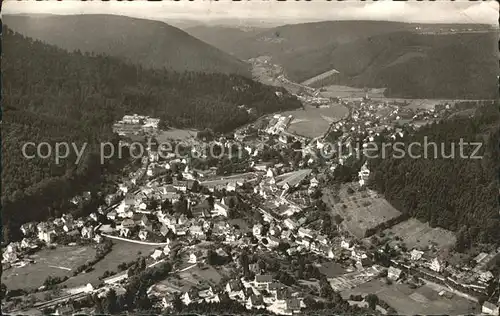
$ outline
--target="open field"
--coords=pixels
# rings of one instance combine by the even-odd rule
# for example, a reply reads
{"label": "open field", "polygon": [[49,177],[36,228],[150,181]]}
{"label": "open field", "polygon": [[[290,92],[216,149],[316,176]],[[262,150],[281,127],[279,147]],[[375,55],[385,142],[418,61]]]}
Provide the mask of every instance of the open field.
{"label": "open field", "polygon": [[381,273],[382,268],[377,266],[373,266],[366,269],[343,274],[332,278],[327,278],[332,288],[336,291],[341,292],[356,288],[372,280],[377,277]]}
{"label": "open field", "polygon": [[184,140],[189,138],[196,137],[198,131],[194,130],[182,129],[169,129],[171,130],[163,131],[159,132],[156,138],[159,143],[166,142],[169,140]]}
{"label": "open field", "polygon": [[[111,271],[118,272],[117,266],[123,262],[129,262],[135,260],[139,257],[138,253],[139,251],[144,255],[150,255],[156,247],[154,246],[144,245],[122,241],[113,240],[113,247],[110,253],[109,253],[100,261],[94,265],[94,270],[89,272],[80,274],[67,280],[64,284],[69,288],[83,285],[94,282],[99,282],[99,277],[102,276],[105,271]],[[94,256],[86,258],[90,259]]]}
{"label": "open field", "polygon": [[328,278],[333,278],[344,274],[346,271],[340,264],[333,262],[326,262],[321,264],[321,267],[319,267],[319,271],[323,274]]}
{"label": "open field", "polygon": [[94,257],[96,252],[92,247],[82,246],[61,246],[54,249],[45,249],[38,252],[31,256],[36,262],[32,264],[28,264],[22,267],[13,267],[7,270],[3,271],[2,278],[2,282],[10,289],[38,288],[43,285],[45,279],[49,276],[63,277],[67,275],[71,276],[72,270],[83,264],[89,259]]}
{"label": "open field", "polygon": [[395,236],[399,236],[408,249],[417,248],[423,249],[428,247],[429,245],[434,244],[439,249],[446,248],[454,245],[456,238],[453,232],[440,228],[431,228],[428,223],[423,223],[415,219],[411,218],[392,227],[384,231],[386,235],[390,236],[393,241]]}
{"label": "open field", "polygon": [[378,89],[367,89],[365,92],[365,89],[346,86],[338,85],[330,85],[322,88],[327,91],[321,91],[321,95],[325,97],[353,98],[361,98],[367,95],[371,98],[379,98],[383,97],[384,88]]}
{"label": "open field", "polygon": [[217,284],[222,280],[223,276],[218,270],[211,266],[206,265],[202,267],[195,266],[185,271],[179,273],[175,275],[171,276],[164,280],[157,283],[156,287],[157,291],[166,292],[173,292],[180,291],[185,292],[189,290],[190,288],[205,285],[209,285],[213,286]]}
{"label": "open field", "polygon": [[238,219],[229,219],[228,222],[231,225],[240,227],[239,228],[240,231],[241,229],[242,234],[245,234],[252,231],[251,227],[248,222],[241,218],[236,218]]}
{"label": "open field", "polygon": [[300,109],[283,112],[282,115],[292,115],[293,119],[287,130],[292,133],[302,136],[313,138],[321,136],[327,131],[331,123],[346,117],[349,112],[345,106],[338,104],[332,104],[328,107],[322,108],[317,108],[313,106],[307,105]]}
{"label": "open field", "polygon": [[450,299],[444,297],[440,297],[435,290],[427,286],[423,286],[416,289],[411,289],[405,284],[400,284],[386,285],[380,280],[373,280],[355,288],[340,292],[343,298],[348,298],[351,294],[358,295],[376,294],[379,298],[387,303],[396,310],[400,314],[407,315],[424,314],[422,315],[442,314],[444,310],[449,315],[460,315],[474,313],[475,304],[462,298],[455,296]]}
{"label": "open field", "polygon": [[333,213],[341,216],[345,220],[341,223],[349,232],[359,238],[362,238],[373,233],[373,231],[385,225],[396,221],[403,215],[388,202],[384,198],[368,194],[368,192],[360,192],[356,191],[351,194],[347,193],[347,186],[343,186],[339,193],[340,203],[334,203],[333,192],[329,189],[324,189],[323,201],[329,206]]}
{"label": "open field", "polygon": [[327,71],[306,80],[301,83],[302,85],[311,86],[323,80],[328,79],[331,77],[335,77],[335,76],[340,73],[335,69],[330,69],[332,70]]}

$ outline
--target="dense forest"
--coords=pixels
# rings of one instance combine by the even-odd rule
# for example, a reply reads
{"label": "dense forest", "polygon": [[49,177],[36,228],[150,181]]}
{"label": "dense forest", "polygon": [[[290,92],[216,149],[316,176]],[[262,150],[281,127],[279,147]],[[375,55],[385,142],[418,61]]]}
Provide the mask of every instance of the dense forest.
{"label": "dense forest", "polygon": [[[12,31],[4,25],[3,32],[2,81],[3,99],[2,185],[3,219],[6,231],[26,221],[44,219],[55,214],[53,210],[62,208],[65,201],[88,184],[101,182],[101,176],[109,166],[101,166],[97,152],[99,142],[118,141],[112,130],[112,123],[126,114],[136,113],[158,117],[170,126],[181,127],[210,128],[218,132],[225,132],[248,122],[255,115],[299,107],[301,103],[283,90],[278,94],[276,89],[236,75],[195,73],[191,72],[179,73],[162,70],[150,70],[127,64],[114,58],[66,51],[25,37]],[[38,144],[44,141],[54,145],[57,141],[75,142],[79,148],[88,143],[84,158],[75,166],[75,155],[68,157],[59,165],[49,159],[25,159],[22,154],[22,145],[28,141]],[[238,105],[256,109],[256,114],[250,114]]]}
{"label": "dense forest", "polygon": [[177,71],[195,71],[217,73],[238,74],[251,78],[249,65],[235,57],[191,36],[185,32],[164,22],[109,14],[51,15],[35,15],[3,15],[3,22],[13,30],[31,38],[37,39],[70,51],[79,50],[83,52],[92,52],[117,57],[132,63],[141,65],[148,68],[160,69],[164,68]]}
{"label": "dense forest", "polygon": [[[423,221],[429,222],[432,227],[438,226],[457,232],[457,250],[462,251],[474,245],[482,243],[500,244],[500,224],[499,191],[500,133],[500,115],[498,103],[478,106],[474,118],[456,117],[426,126],[402,140],[407,146],[411,143],[420,143],[422,147],[413,146],[411,152],[415,155],[421,154],[422,158],[412,158],[407,155],[403,158],[394,157],[389,150],[385,159],[378,158],[369,161],[372,172],[370,182],[371,187],[384,194],[388,201],[398,209]],[[460,143],[461,138],[464,143],[477,142],[483,144],[476,155],[482,155],[482,159],[461,158],[474,154],[476,146],[463,146],[464,156],[460,154]],[[424,155],[425,138],[427,136],[427,159]],[[431,142],[437,143],[437,158],[434,154],[435,149]],[[454,153],[454,158],[444,158],[452,153]],[[444,156],[441,152],[441,145],[444,149]],[[456,144],[453,151],[452,143]]]}

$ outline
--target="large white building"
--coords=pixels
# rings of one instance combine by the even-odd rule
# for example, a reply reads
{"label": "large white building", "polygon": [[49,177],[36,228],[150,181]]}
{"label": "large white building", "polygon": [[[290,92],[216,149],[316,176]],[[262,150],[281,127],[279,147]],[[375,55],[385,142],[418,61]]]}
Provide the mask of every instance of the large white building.
{"label": "large white building", "polygon": [[361,168],[361,169],[358,174],[360,187],[366,185],[366,181],[368,180],[370,175],[370,171],[367,166],[367,162],[365,162],[365,163]]}

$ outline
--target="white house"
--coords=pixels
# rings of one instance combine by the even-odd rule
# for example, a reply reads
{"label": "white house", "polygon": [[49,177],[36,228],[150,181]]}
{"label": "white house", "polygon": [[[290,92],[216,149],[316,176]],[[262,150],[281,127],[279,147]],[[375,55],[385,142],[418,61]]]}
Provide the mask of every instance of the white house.
{"label": "white house", "polygon": [[97,243],[101,243],[103,242],[103,238],[100,234],[96,234],[94,238],[92,239]]}
{"label": "white house", "polygon": [[482,313],[487,315],[491,315],[498,316],[499,314],[499,307],[494,305],[493,303],[486,301],[482,306]]}
{"label": "white house", "polygon": [[423,251],[420,251],[416,249],[414,249],[410,252],[411,260],[413,261],[417,261],[421,259],[424,253]]}
{"label": "white house", "polygon": [[253,226],[252,231],[254,236],[261,236],[261,234],[263,227],[261,224],[257,224]]}
{"label": "white house", "polygon": [[170,245],[167,244],[163,249],[164,256],[165,255],[169,255],[171,250]]}
{"label": "white house", "polygon": [[199,299],[193,291],[192,293],[186,292],[182,297],[182,302],[186,305],[188,305],[192,303],[192,302],[196,302],[200,300]]}
{"label": "white house", "polygon": [[85,226],[87,227],[83,227],[81,231],[82,238],[91,239],[94,237],[94,228],[91,226]]}
{"label": "white house", "polygon": [[222,203],[218,201],[215,201],[214,206],[212,213],[213,216],[222,216],[227,217],[228,215],[229,210],[228,206],[227,206]]}
{"label": "white house", "polygon": [[120,229],[120,236],[123,237],[127,238],[130,237],[131,233],[131,229],[130,228],[122,227]]}
{"label": "white house", "polygon": [[329,246],[325,245],[320,245],[320,252],[325,256],[331,259],[333,259],[335,256],[333,252],[333,248]]}
{"label": "white house", "polygon": [[291,230],[295,230],[298,226],[298,224],[296,222],[289,218],[288,218],[284,220],[284,224],[287,228]]}
{"label": "white house", "polygon": [[329,242],[327,238],[325,237],[327,236],[319,235],[318,235],[317,239],[320,244],[324,245],[328,245]]}
{"label": "white house", "polygon": [[34,233],[36,228],[35,224],[32,222],[27,223],[20,226],[22,227],[20,228],[23,234],[23,235],[27,236]]}
{"label": "white house", "polygon": [[352,250],[354,249],[354,245],[353,245],[352,241],[346,239],[342,239],[341,242],[341,248],[348,250]]}
{"label": "white house", "polygon": [[313,188],[317,187],[319,183],[319,182],[315,177],[311,179],[310,182],[310,187]]}
{"label": "white house", "polygon": [[231,299],[235,300],[241,300],[245,299],[245,294],[243,290],[243,285],[237,280],[232,280],[226,284],[225,291]]}
{"label": "white house", "polygon": [[260,289],[268,289],[270,284],[272,283],[273,279],[272,275],[256,275],[255,278],[254,282],[256,287]]}
{"label": "white house", "polygon": [[191,235],[197,238],[205,239],[205,234],[203,230],[202,226],[197,225],[193,225],[189,227],[189,231]]}
{"label": "white house", "polygon": [[148,235],[148,231],[144,230],[140,230],[142,231],[139,231],[138,235],[139,239],[143,240],[142,241],[146,240]]}
{"label": "white house", "polygon": [[231,192],[236,190],[236,186],[237,186],[236,182],[232,181],[230,182],[228,182],[226,188],[227,192]]}
{"label": "white house", "polygon": [[197,258],[196,254],[192,253],[189,256],[188,263],[194,264],[197,263],[198,258]]}
{"label": "white house", "polygon": [[479,280],[482,282],[487,283],[493,279],[494,277],[494,275],[489,271],[488,271],[481,273],[479,276]]}
{"label": "white house", "polygon": [[98,217],[96,213],[91,213],[89,216],[92,220],[97,221],[98,219]]}
{"label": "white house", "polygon": [[389,266],[387,277],[390,279],[395,281],[399,279],[401,275],[402,271],[401,269],[397,268],[391,266],[390,268]]}
{"label": "white house", "polygon": [[247,301],[246,308],[249,309],[261,309],[265,308],[265,305],[262,296],[251,295],[248,299]]}
{"label": "white house", "polygon": [[365,163],[361,168],[361,169],[358,174],[360,187],[366,185],[366,181],[368,180],[370,175],[370,171],[367,166],[367,162],[365,162]]}
{"label": "white house", "polygon": [[156,249],[151,256],[154,260],[158,260],[159,259],[163,256],[164,252],[162,250]]}
{"label": "white house", "polygon": [[73,228],[73,224],[72,222],[68,222],[63,225],[63,230],[66,232],[68,232],[72,230]]}
{"label": "white house", "polygon": [[301,227],[300,227],[298,231],[298,236],[303,238],[305,237],[312,238],[314,237],[314,233],[309,229],[308,229]]}
{"label": "white house", "polygon": [[443,262],[437,258],[434,258],[431,262],[430,269],[434,271],[439,273],[443,271],[445,266]]}
{"label": "white house", "polygon": [[107,215],[106,215],[109,220],[115,220],[117,216],[117,212],[115,211],[109,211],[111,212],[107,213]]}

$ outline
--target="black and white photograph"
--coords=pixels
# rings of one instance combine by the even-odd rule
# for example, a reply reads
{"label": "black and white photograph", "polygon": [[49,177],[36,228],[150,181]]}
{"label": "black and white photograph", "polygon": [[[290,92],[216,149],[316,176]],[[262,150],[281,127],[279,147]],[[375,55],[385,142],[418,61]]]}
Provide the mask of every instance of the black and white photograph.
{"label": "black and white photograph", "polygon": [[499,3],[495,1],[275,1],[271,0],[119,1],[4,1],[1,5],[1,238],[1,315],[352,315],[500,315],[500,202]]}

